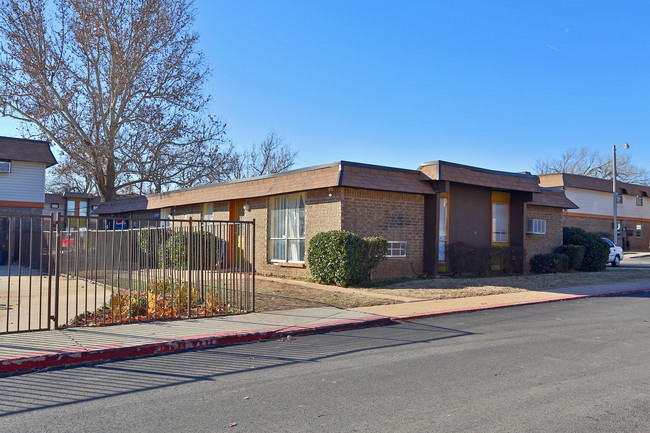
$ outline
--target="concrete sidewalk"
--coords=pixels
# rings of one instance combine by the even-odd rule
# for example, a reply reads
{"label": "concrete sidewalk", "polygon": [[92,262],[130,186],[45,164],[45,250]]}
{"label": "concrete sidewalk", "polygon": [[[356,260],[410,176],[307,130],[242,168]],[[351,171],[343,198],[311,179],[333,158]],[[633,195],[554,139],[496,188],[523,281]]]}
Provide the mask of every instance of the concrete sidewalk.
{"label": "concrete sidewalk", "polygon": [[410,320],[419,318],[496,308],[650,290],[650,280],[638,280],[614,284],[576,287],[544,291],[531,291],[507,294],[431,301],[421,301],[344,310],[331,307],[310,308],[201,319],[133,324],[105,327],[88,327],[70,328],[61,330],[4,335],[0,336],[0,375],[10,374],[71,365],[150,355],[265,339],[388,324],[396,320]]}

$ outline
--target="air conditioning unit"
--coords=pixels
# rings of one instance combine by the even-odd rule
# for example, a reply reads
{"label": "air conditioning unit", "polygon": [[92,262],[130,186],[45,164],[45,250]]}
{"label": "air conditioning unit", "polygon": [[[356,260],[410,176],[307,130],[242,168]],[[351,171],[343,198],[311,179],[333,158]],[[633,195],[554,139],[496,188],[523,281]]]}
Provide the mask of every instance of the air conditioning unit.
{"label": "air conditioning unit", "polygon": [[11,171],[11,162],[9,161],[0,161],[0,173],[10,173]]}
{"label": "air conditioning unit", "polygon": [[527,222],[527,233],[530,234],[546,234],[546,220],[536,219],[528,219]]}

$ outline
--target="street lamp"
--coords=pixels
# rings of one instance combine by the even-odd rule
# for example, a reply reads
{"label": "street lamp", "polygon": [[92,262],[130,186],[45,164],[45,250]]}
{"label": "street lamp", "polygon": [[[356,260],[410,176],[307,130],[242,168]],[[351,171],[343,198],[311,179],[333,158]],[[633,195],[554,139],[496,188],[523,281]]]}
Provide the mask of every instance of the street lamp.
{"label": "street lamp", "polygon": [[616,151],[617,149],[622,146],[626,149],[629,149],[629,145],[627,142],[619,146],[613,145],[613,223],[614,221],[613,230],[613,240],[614,244],[618,244],[618,233],[617,210],[617,174]]}

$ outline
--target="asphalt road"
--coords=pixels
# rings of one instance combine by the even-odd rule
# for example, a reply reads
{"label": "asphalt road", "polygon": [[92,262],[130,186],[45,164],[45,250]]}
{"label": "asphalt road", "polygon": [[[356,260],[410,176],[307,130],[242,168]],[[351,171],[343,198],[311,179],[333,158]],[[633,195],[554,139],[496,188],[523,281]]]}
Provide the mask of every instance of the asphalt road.
{"label": "asphalt road", "polygon": [[408,432],[649,432],[650,424],[650,292],[510,308],[441,317],[388,326],[241,345],[16,376],[0,379],[0,432],[86,431],[95,432],[241,431],[246,432],[351,432],[355,431]]}
{"label": "asphalt road", "polygon": [[643,257],[631,258],[627,257],[621,262],[620,266],[621,268],[638,269],[650,269],[650,256],[645,256]]}

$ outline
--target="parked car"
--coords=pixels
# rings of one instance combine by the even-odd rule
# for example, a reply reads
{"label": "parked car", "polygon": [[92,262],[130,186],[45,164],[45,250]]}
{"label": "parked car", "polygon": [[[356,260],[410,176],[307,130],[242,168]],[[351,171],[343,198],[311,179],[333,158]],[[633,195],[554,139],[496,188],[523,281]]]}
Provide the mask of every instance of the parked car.
{"label": "parked car", "polygon": [[614,267],[619,267],[620,263],[624,258],[623,249],[619,246],[615,245],[611,240],[607,238],[602,238],[609,244],[610,250],[608,261]]}

